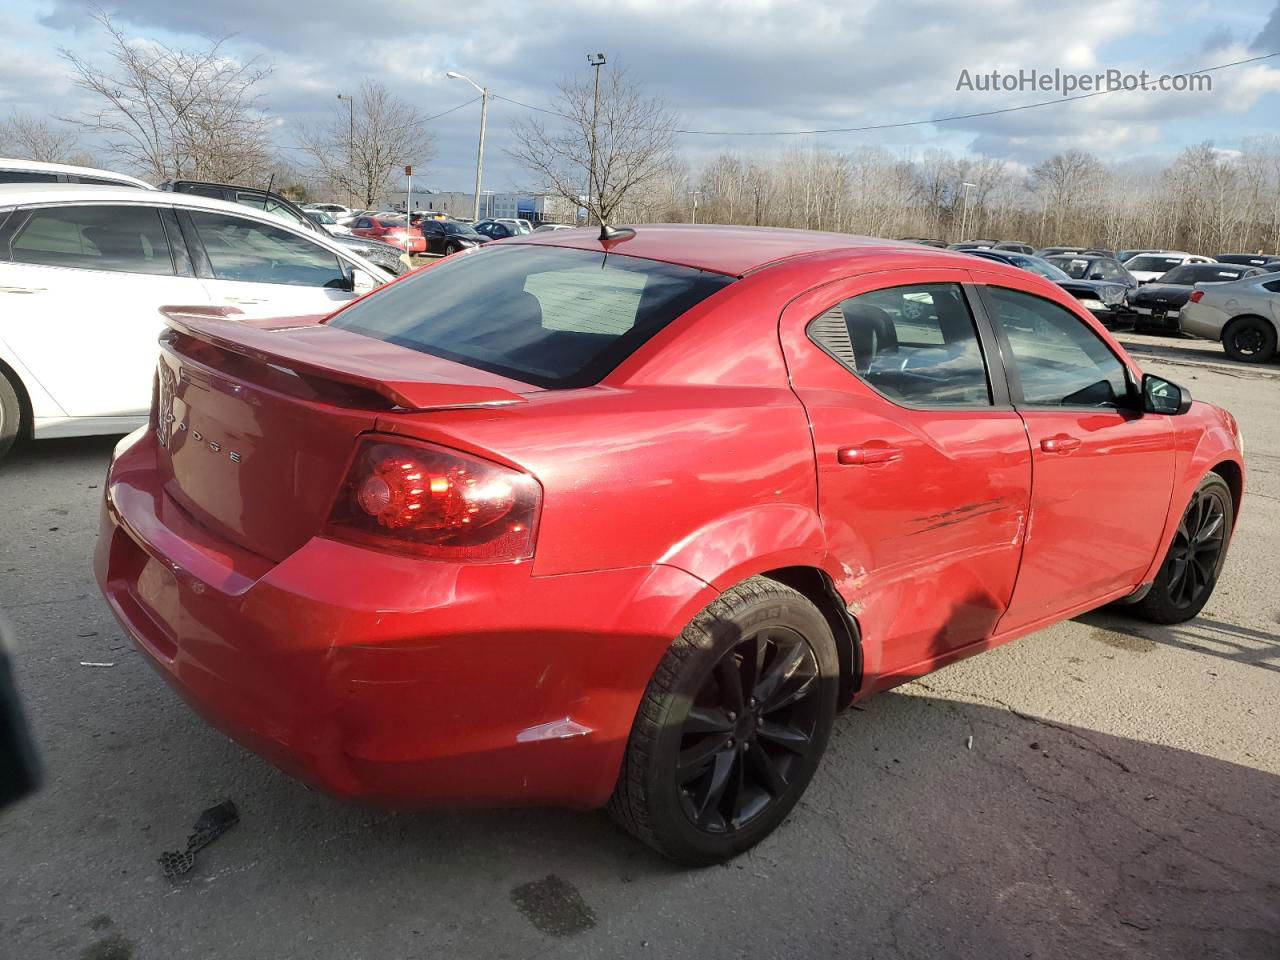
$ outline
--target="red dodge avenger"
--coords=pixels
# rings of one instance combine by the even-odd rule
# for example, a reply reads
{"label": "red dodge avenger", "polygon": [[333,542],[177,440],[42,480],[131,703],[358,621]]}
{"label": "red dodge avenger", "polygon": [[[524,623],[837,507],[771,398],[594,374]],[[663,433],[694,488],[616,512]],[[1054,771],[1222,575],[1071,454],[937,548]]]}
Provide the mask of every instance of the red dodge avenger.
{"label": "red dodge avenger", "polygon": [[644,226],[528,235],[449,258],[358,300],[319,323],[243,322],[173,308],[162,344],[150,427],[121,442],[110,471],[95,571],[114,613],[165,678],[211,723],[291,774],[336,793],[395,805],[548,804],[607,808],[624,828],[668,857],[693,864],[727,859],[777,828],[814,776],[839,708],[971,654],[1110,602],[1160,624],[1194,618],[1212,594],[1244,493],[1241,437],[1231,415],[1140,369],[1078,302],[1041,277],[953,252],[834,234],[734,227]]}

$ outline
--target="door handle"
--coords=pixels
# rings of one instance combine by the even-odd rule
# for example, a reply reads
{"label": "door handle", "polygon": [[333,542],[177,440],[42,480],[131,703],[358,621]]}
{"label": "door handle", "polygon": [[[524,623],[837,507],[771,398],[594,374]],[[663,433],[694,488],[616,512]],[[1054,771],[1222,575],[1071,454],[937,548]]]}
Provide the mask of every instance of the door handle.
{"label": "door handle", "polygon": [[837,449],[837,460],[840,465],[867,465],[888,463],[896,461],[902,458],[903,454],[901,450],[878,441],[871,441],[864,445],[844,447]]}
{"label": "door handle", "polygon": [[21,294],[32,294],[46,292],[47,288],[9,286],[8,286],[0,286],[0,293]]}
{"label": "door handle", "polygon": [[1082,441],[1078,438],[1065,434],[1059,434],[1052,437],[1045,438],[1040,441],[1040,446],[1043,452],[1054,454],[1058,453],[1065,454],[1072,452],[1081,446]]}

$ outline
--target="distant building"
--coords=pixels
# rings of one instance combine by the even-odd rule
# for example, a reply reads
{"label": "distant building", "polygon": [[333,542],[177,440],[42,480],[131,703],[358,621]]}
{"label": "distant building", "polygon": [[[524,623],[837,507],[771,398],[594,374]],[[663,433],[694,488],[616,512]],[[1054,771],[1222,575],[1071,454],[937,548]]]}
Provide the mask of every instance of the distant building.
{"label": "distant building", "polygon": [[[546,222],[573,223],[580,210],[573,203],[557,196],[520,193],[505,193],[482,191],[479,218],[526,219],[536,224]],[[413,210],[438,212],[451,217],[472,217],[474,208],[474,194],[469,192],[429,191],[414,192],[413,197]],[[402,193],[390,194],[384,199],[388,209],[404,211],[406,196]]]}

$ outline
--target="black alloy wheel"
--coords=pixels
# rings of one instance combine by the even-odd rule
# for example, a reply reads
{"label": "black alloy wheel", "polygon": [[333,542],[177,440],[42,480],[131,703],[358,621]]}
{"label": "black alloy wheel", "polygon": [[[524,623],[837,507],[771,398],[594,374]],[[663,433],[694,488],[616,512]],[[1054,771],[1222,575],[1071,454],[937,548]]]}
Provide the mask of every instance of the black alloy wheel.
{"label": "black alloy wheel", "polygon": [[1132,608],[1141,616],[1156,623],[1171,624],[1182,623],[1197,616],[1211,597],[1225,561],[1233,525],[1234,511],[1232,495],[1224,479],[1215,472],[1203,477],[1193,494],[1177,528],[1163,563],[1149,591]]}
{"label": "black alloy wheel", "polygon": [[1276,353],[1277,345],[1277,336],[1275,328],[1265,319],[1258,317],[1241,317],[1228,324],[1223,333],[1222,340],[1224,350],[1231,358],[1241,362],[1262,363],[1270,361]]}
{"label": "black alloy wheel", "polygon": [[782,798],[813,750],[820,706],[817,659],[807,640],[793,629],[777,627],[749,636],[722,656],[696,695],[683,724],[676,774],[685,815],[701,830],[719,834],[744,828]]}
{"label": "black alloy wheel", "polygon": [[840,660],[830,622],[807,596],[777,581],[757,575],[725,591],[698,613],[669,647],[650,680],[636,715],[608,812],[620,826],[668,858],[688,864],[720,863],[752,847],[782,824],[809,784],[829,739],[840,694]]}

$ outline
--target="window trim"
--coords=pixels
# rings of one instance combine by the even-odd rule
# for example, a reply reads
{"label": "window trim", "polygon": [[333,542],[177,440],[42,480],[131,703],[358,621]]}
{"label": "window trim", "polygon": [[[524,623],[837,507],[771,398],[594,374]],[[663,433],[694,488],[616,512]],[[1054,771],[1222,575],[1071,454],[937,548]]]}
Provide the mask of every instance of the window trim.
{"label": "window trim", "polygon": [[[1060,303],[1036,293],[1003,284],[983,281],[978,283],[976,293],[981,305],[986,323],[993,331],[999,345],[1012,406],[1019,414],[1087,411],[1098,412],[1132,413],[1136,409],[1140,410],[1138,390],[1130,364],[1112,348],[1082,316]],[[1016,360],[1003,325],[998,319],[998,310],[990,295],[991,287],[1024,295],[1053,305],[1073,316],[1120,365],[1123,371],[1128,394],[1124,405],[1103,406],[1092,404],[1041,404],[1028,402],[1025,398]]]}
{"label": "window trim", "polygon": [[[893,282],[841,297],[827,305],[803,324],[803,332],[805,339],[833,361],[845,372],[886,402],[904,410],[924,412],[1007,412],[1014,409],[999,342],[978,299],[974,283],[959,278],[937,281],[925,281],[914,278],[903,282]],[[990,402],[984,404],[909,403],[885,394],[845,363],[813,336],[812,325],[828,312],[847,300],[868,294],[904,287],[937,286],[946,285],[959,287],[973,323],[979,350],[987,380]]]}

